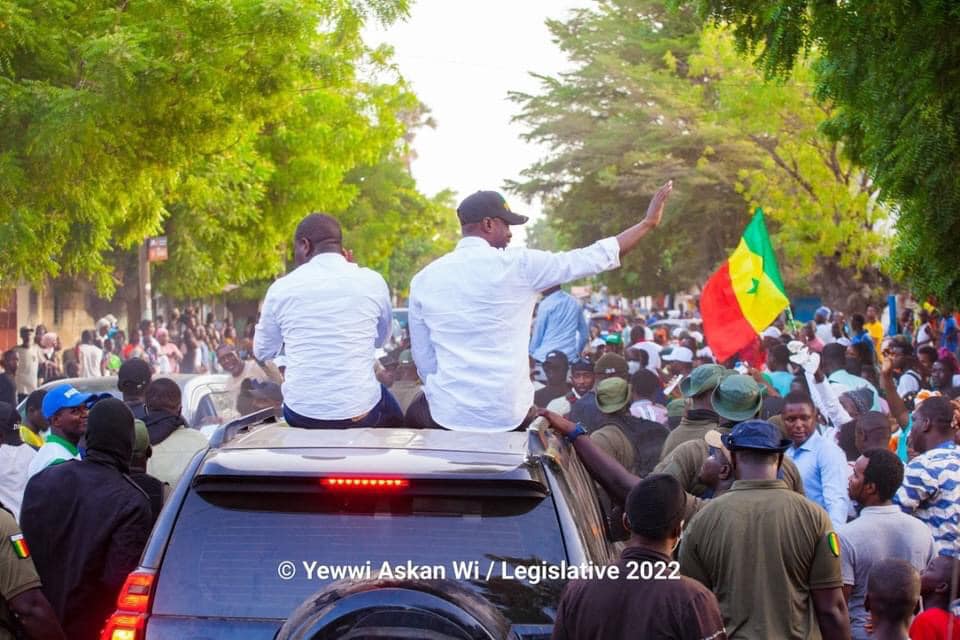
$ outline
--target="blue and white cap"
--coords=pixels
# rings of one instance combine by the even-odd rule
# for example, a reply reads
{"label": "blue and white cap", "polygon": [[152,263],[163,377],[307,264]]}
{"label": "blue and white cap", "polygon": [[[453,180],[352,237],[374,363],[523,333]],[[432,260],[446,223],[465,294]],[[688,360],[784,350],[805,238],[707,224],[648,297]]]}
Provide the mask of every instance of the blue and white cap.
{"label": "blue and white cap", "polygon": [[72,408],[84,405],[89,408],[99,400],[111,397],[109,393],[94,394],[90,393],[82,393],[69,384],[63,384],[48,390],[43,400],[42,407],[44,418],[48,420],[59,411],[66,408]]}

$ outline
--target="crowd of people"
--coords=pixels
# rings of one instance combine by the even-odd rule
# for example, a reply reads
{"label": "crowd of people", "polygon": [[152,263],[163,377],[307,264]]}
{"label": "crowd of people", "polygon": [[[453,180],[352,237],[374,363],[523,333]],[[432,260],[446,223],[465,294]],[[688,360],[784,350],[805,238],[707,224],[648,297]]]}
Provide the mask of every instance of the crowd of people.
{"label": "crowd of people", "polygon": [[243,361],[250,358],[256,318],[247,318],[242,337],[231,315],[219,320],[210,312],[202,322],[195,306],[187,306],[182,312],[174,307],[168,321],[159,315],[156,320],[143,320],[128,332],[119,327],[116,316],[107,315],[97,321],[95,328],[83,330],[79,339],[73,346],[65,347],[57,333],[48,331],[44,325],[20,328],[20,344],[3,353],[0,362],[6,375],[0,378],[0,400],[16,404],[44,383],[66,378],[116,376],[122,363],[132,359],[147,361],[153,372],[160,375],[183,373],[215,373],[225,371],[217,359],[217,351],[223,346],[232,346]]}
{"label": "crowd of people", "polygon": [[[613,268],[659,225],[672,183],[657,191],[639,223],[581,249],[559,253],[509,248],[511,226],[526,223],[496,192],[480,191],[463,200],[457,211],[464,237],[453,251],[419,271],[410,285],[408,333],[389,357],[376,357],[396,330],[389,291],[381,275],[354,263],[335,218],[318,213],[303,218],[294,235],[295,268],[269,287],[257,322],[239,342],[233,326],[200,325],[192,308],[162,326],[147,322],[127,338],[108,322],[83,336],[70,357],[51,358],[50,376],[115,372],[122,400],[81,393],[67,385],[54,386],[39,400],[27,392],[25,445],[0,445],[0,455],[28,473],[20,504],[3,492],[0,528],[33,550],[13,544],[0,555],[0,593],[25,633],[34,638],[94,638],[127,572],[133,569],[166,493],[195,447],[181,418],[179,389],[165,374],[221,368],[242,380],[253,366],[275,365],[282,384],[282,415],[291,428],[401,427],[476,432],[547,429],[568,441],[597,484],[609,536],[624,543],[621,563],[678,563],[678,578],[582,582],[568,583],[558,605],[555,638],[960,638],[956,607],[960,522],[956,320],[929,309],[884,328],[877,306],[849,316],[821,307],[812,323],[777,322],[728,362],[716,362],[694,315],[671,323],[660,313],[613,315],[593,327],[581,306],[559,285]],[[0,406],[4,438],[16,439],[16,412]],[[26,330],[22,349],[57,347],[46,333],[33,345]],[[70,570],[56,563],[72,538]],[[18,352],[3,366],[15,378]],[[48,424],[47,437],[29,426]],[[47,375],[40,359],[35,382]]]}

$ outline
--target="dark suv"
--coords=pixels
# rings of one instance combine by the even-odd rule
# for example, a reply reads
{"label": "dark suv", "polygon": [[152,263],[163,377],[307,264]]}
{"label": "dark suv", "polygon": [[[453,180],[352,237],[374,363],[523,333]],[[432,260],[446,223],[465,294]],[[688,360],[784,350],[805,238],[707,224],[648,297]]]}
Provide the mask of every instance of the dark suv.
{"label": "dark suv", "polygon": [[160,516],[137,570],[129,577],[102,638],[169,639],[403,638],[452,639],[548,638],[569,565],[605,565],[616,560],[616,549],[608,541],[592,483],[571,450],[536,432],[481,434],[435,430],[378,429],[310,430],[291,428],[272,419],[239,421],[223,427],[211,439],[211,448],[193,459]]}

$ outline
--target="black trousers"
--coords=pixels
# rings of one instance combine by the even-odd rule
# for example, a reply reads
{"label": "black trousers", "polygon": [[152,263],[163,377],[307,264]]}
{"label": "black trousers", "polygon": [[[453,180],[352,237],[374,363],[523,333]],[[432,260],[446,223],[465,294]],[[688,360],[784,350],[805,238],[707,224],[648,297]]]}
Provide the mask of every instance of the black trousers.
{"label": "black trousers", "polygon": [[[427,399],[424,392],[422,390],[408,407],[404,419],[404,427],[408,428],[429,429],[441,429],[450,430],[435,421],[432,417]],[[535,406],[532,406],[524,420],[514,431],[525,431],[529,425],[537,415]]]}

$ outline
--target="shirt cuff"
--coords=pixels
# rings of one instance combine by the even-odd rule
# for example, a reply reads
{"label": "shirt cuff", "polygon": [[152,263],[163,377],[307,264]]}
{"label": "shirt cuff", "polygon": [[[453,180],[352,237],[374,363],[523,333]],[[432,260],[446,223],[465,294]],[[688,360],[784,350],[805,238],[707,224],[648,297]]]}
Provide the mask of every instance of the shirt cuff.
{"label": "shirt cuff", "polygon": [[620,259],[620,250],[619,243],[616,238],[617,237],[610,237],[599,240],[596,244],[602,248],[609,260],[609,265],[607,269],[613,269],[621,266]]}

